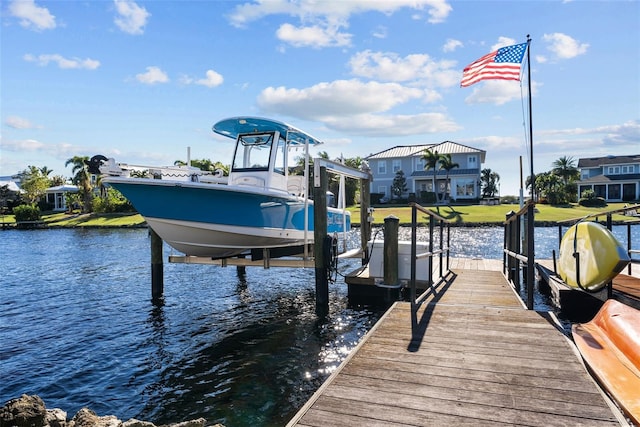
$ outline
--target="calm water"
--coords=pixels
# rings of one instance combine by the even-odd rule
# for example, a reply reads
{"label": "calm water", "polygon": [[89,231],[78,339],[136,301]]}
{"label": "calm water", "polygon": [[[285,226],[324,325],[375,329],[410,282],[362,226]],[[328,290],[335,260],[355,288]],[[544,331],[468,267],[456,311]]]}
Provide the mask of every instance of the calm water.
{"label": "calm water", "polygon": [[[165,263],[165,304],[158,306],[151,304],[148,230],[73,230],[0,231],[0,379],[0,404],[23,393],[40,395],[49,408],[60,407],[72,416],[85,405],[102,415],[113,414],[124,420],[133,417],[160,424],[204,417],[210,423],[221,422],[229,427],[284,425],[345,357],[381,315],[380,309],[348,306],[344,281],[330,285],[330,316],[320,321],[315,314],[314,269],[247,268],[246,275],[238,275],[236,268]],[[502,259],[502,229],[488,228],[452,228],[452,256]],[[536,229],[536,255],[547,259],[558,245],[557,228]],[[341,263],[342,272],[349,272],[359,265],[358,259]],[[401,229],[401,240],[410,237],[409,230]],[[626,231],[621,230],[619,239],[626,245]],[[633,246],[640,246],[636,229]]]}

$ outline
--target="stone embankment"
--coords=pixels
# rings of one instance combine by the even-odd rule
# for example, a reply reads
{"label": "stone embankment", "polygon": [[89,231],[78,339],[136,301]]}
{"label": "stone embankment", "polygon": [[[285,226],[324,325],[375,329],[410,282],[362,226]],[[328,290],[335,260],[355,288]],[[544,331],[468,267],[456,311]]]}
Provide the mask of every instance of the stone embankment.
{"label": "stone embankment", "polygon": [[[123,422],[113,415],[99,416],[89,408],[83,408],[79,411],[68,421],[66,412],[58,408],[46,409],[44,402],[38,395],[26,395],[10,400],[0,409],[0,427],[156,427],[153,423],[134,419]],[[166,425],[166,427],[206,427],[206,421],[203,417],[199,419]],[[212,427],[225,427],[220,424],[216,424]]]}

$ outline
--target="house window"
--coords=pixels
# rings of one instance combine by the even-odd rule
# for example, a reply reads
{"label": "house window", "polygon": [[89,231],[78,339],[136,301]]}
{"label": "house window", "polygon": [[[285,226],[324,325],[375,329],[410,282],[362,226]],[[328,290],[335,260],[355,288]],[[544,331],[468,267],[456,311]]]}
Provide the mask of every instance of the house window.
{"label": "house window", "polygon": [[398,159],[394,159],[392,162],[392,169],[393,173],[397,173],[400,169],[401,171],[401,161]]}
{"label": "house window", "polygon": [[378,186],[378,190],[377,192],[386,196],[387,196],[387,187],[385,186]]}
{"label": "house window", "polygon": [[606,198],[606,185],[594,185],[594,187],[593,189],[596,196],[597,197]]}
{"label": "house window", "polygon": [[415,171],[423,171],[424,169],[425,163],[424,165],[424,160],[421,155],[420,157],[416,157],[415,167]]}
{"label": "house window", "polygon": [[621,169],[621,173],[625,174],[629,173],[633,173],[634,171],[634,166],[632,165],[628,165],[626,166],[622,166]]}
{"label": "house window", "polygon": [[386,173],[386,161],[378,161],[378,174],[383,175],[387,174]]}
{"label": "house window", "polygon": [[621,188],[620,184],[612,184],[614,185],[609,185],[608,192],[608,198],[612,200],[622,199],[621,198]]}
{"label": "house window", "polygon": [[584,197],[581,195],[587,190],[593,190],[592,186],[590,185],[581,185],[579,189],[579,193],[580,197]]}
{"label": "house window", "polygon": [[610,166],[609,168],[608,166],[608,175],[619,174],[620,172],[620,167],[618,166],[612,167],[614,166]]}
{"label": "house window", "polygon": [[475,181],[472,179],[458,179],[456,183],[456,197],[475,197]]}
{"label": "house window", "polygon": [[473,169],[474,169],[478,168],[477,157],[476,155],[472,155],[468,156],[468,168]]}

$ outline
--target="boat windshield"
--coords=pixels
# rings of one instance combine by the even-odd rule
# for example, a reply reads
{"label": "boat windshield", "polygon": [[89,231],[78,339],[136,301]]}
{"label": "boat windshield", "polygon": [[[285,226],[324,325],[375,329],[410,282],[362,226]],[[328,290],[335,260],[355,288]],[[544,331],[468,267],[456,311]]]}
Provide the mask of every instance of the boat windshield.
{"label": "boat windshield", "polygon": [[269,133],[263,134],[251,134],[239,136],[233,163],[232,168],[233,171],[244,171],[249,170],[268,171],[269,160],[273,143],[273,134]]}
{"label": "boat windshield", "polygon": [[273,144],[275,133],[267,133],[255,134],[239,135],[231,171],[237,172],[256,171],[269,171],[269,163],[273,152],[273,158],[274,164],[272,170],[278,174],[285,175],[287,159],[287,144],[284,135],[279,135],[277,144]]}

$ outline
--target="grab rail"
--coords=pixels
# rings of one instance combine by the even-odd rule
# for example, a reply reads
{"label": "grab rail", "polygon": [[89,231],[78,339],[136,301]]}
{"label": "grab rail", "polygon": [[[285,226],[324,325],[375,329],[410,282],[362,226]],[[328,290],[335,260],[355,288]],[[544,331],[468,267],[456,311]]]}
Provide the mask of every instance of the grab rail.
{"label": "grab rail", "polygon": [[[535,202],[530,200],[517,212],[508,212],[504,225],[503,273],[519,292],[521,286],[520,281],[520,270],[522,266],[522,278],[526,285],[526,290],[527,298],[526,305],[529,310],[534,309],[534,290],[535,270],[534,237],[534,212]],[[525,227],[521,222],[525,221]]]}
{"label": "grab rail", "polygon": [[[410,290],[410,297],[412,310],[413,314],[422,303],[431,293],[435,293],[437,287],[450,272],[450,222],[436,213],[416,203],[410,203],[412,211],[411,230],[411,257]],[[429,219],[429,247],[427,252],[417,253],[417,228],[418,224],[417,215],[418,211],[427,215]],[[427,284],[429,289],[426,290],[418,296],[416,283],[417,273],[417,259],[428,259],[428,274]],[[433,260],[434,256],[439,256],[438,283],[434,285],[433,269]],[[434,249],[434,231],[437,223],[439,236],[438,243],[438,248]],[[446,242],[445,240],[444,231],[446,227]],[[442,269],[446,265],[446,272]],[[446,256],[446,264],[443,263]]]}

